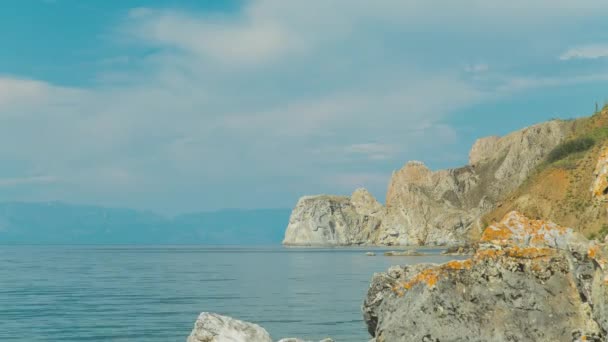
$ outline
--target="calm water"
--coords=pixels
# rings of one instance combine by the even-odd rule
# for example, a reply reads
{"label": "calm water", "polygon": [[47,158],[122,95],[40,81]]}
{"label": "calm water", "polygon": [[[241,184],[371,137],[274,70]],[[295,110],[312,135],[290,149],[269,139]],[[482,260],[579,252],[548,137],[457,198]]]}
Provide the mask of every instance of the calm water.
{"label": "calm water", "polygon": [[390,265],[424,262],[443,262],[451,258],[438,256],[412,257],[407,258],[367,257],[363,253],[372,249],[307,249],[170,246],[129,247],[121,246],[0,246],[0,341],[184,341],[200,311],[217,312],[263,325],[275,339],[291,336],[318,339],[330,336],[339,341],[369,341],[362,318],[360,307],[373,273],[386,270]]}

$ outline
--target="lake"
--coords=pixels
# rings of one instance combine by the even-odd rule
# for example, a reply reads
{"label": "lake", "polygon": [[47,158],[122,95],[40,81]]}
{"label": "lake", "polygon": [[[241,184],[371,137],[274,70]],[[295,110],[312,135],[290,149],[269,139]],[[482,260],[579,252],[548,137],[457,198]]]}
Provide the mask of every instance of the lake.
{"label": "lake", "polygon": [[[378,248],[295,249],[276,247],[139,246],[0,246],[0,341],[6,341],[185,341],[199,313],[203,311],[215,312],[262,325],[277,340],[283,337],[298,337],[317,340],[329,336],[338,341],[366,341],[370,339],[363,321],[360,308],[373,273],[385,271],[390,265],[426,262],[442,263],[454,258],[437,255],[440,250],[426,250],[434,255],[419,257],[384,257]],[[376,251],[379,255],[375,257],[365,256],[366,251]]]}

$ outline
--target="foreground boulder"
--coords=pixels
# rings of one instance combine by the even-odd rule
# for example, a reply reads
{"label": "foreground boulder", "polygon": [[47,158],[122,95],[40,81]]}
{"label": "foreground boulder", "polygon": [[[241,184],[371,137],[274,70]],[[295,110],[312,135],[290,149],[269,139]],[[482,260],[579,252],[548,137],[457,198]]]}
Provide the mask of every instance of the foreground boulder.
{"label": "foreground boulder", "polygon": [[237,320],[232,318],[211,313],[204,312],[200,314],[196,322],[193,330],[187,340],[187,342],[246,342],[250,341],[263,342],[273,342],[267,331],[258,325]]}
{"label": "foreground boulder", "polygon": [[[187,342],[271,342],[273,341],[267,331],[258,325],[251,323],[240,321],[229,317],[207,312],[203,312],[199,316],[196,322],[193,330],[187,340]],[[295,338],[287,338],[279,340],[279,342],[310,342]],[[333,342],[332,339],[327,338],[319,342]]]}
{"label": "foreground boulder", "polygon": [[419,265],[391,268],[387,273],[375,274],[362,310],[370,333],[378,341],[594,341],[604,341],[607,336],[608,295],[604,271],[606,247],[588,241],[572,230],[547,222],[531,220],[515,212],[507,215],[504,220],[486,229],[476,253],[469,259],[454,261],[441,265]]}

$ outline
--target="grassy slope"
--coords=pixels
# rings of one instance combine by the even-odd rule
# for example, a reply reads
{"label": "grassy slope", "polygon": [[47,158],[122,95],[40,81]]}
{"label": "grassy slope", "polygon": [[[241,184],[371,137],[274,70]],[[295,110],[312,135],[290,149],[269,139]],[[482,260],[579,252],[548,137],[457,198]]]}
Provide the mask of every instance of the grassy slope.
{"label": "grassy slope", "polygon": [[524,184],[504,199],[495,210],[485,215],[483,219],[485,223],[489,223],[500,220],[508,211],[517,210],[530,217],[550,220],[562,225],[577,229],[589,237],[603,237],[608,231],[608,211],[605,203],[600,203],[592,198],[591,186],[594,179],[593,174],[599,155],[608,145],[608,106],[592,116],[575,120],[575,127],[573,135],[568,140],[592,138],[596,143],[588,150],[570,154],[564,158],[553,162],[547,161],[540,165]]}

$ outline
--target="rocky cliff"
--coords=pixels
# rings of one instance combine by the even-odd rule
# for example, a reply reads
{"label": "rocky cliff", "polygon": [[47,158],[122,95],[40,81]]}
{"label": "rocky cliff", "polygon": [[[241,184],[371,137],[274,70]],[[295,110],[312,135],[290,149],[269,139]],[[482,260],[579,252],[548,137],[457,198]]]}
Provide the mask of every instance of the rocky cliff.
{"label": "rocky cliff", "polygon": [[292,213],[286,230],[284,244],[294,246],[314,246],[333,245],[342,246],[368,244],[376,239],[384,212],[383,206],[375,200],[371,194],[364,189],[360,189],[355,191],[351,197],[322,195],[305,197],[301,198]]}
{"label": "rocky cliff", "polygon": [[608,336],[608,298],[606,246],[588,241],[574,230],[553,223],[529,219],[516,212],[511,212],[502,221],[487,228],[482,235],[478,250],[470,259],[454,261],[441,265],[419,265],[391,268],[388,272],[374,275],[363,309],[369,332],[377,342],[399,341],[604,341]]}
{"label": "rocky cliff", "polygon": [[470,151],[470,165],[454,169],[432,171],[420,162],[409,162],[400,170],[393,173],[389,183],[385,209],[365,190],[359,190],[349,198],[328,196],[305,197],[299,201],[291,216],[284,243],[290,245],[341,245],[362,244],[385,245],[453,245],[464,244],[479,235],[483,226],[482,217],[494,209],[502,198],[516,189],[523,183],[552,150],[573,133],[574,122],[555,120],[526,128],[503,137],[491,137],[478,140]]}

